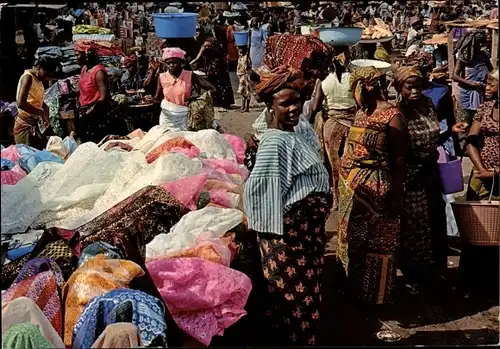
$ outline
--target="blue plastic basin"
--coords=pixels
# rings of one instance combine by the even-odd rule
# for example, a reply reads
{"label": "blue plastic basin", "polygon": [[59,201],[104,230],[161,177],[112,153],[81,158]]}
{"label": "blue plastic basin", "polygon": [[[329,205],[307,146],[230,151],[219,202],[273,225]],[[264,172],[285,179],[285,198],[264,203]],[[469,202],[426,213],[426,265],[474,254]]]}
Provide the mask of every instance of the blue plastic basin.
{"label": "blue plastic basin", "polygon": [[317,30],[319,34],[319,39],[326,43],[330,45],[339,46],[349,46],[357,44],[361,39],[363,29],[359,28],[349,27],[334,27],[328,28],[324,27],[322,28],[318,28]]}
{"label": "blue plastic basin", "polygon": [[196,34],[197,13],[155,13],[153,16],[153,23],[155,27],[156,35],[161,38],[194,38]]}
{"label": "blue plastic basin", "polygon": [[248,32],[246,31],[241,31],[239,32],[233,32],[235,40],[237,46],[247,46],[248,44]]}

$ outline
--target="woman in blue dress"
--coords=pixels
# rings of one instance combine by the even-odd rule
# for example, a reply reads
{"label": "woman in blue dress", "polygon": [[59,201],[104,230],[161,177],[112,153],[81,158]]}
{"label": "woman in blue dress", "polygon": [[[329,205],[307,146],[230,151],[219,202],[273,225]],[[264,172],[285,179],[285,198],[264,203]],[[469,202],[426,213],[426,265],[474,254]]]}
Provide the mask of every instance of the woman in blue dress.
{"label": "woman in blue dress", "polygon": [[251,22],[251,33],[250,54],[252,69],[255,70],[259,68],[263,65],[263,59],[264,55],[265,45],[268,35],[268,27],[270,27],[265,24],[259,27],[259,22],[255,17]]}

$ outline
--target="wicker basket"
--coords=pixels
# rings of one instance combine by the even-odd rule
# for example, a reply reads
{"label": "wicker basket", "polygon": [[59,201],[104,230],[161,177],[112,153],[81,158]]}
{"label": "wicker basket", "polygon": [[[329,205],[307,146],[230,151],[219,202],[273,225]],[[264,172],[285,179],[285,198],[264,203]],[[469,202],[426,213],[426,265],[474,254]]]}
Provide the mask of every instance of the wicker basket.
{"label": "wicker basket", "polygon": [[493,190],[491,190],[489,201],[472,201],[460,203],[455,202],[451,204],[462,242],[465,244],[481,246],[500,246],[500,214],[499,201],[491,201]]}

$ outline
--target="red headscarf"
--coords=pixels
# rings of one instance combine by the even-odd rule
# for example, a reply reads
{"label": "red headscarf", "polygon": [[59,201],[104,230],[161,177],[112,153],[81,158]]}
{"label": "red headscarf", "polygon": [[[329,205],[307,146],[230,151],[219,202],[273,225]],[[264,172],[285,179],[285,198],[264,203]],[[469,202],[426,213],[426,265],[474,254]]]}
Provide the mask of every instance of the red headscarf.
{"label": "red headscarf", "polygon": [[270,100],[274,94],[283,89],[288,88],[298,90],[302,89],[304,86],[304,81],[302,72],[293,68],[285,66],[281,66],[272,70],[271,72],[263,74],[259,83],[256,88],[257,95],[261,101]]}

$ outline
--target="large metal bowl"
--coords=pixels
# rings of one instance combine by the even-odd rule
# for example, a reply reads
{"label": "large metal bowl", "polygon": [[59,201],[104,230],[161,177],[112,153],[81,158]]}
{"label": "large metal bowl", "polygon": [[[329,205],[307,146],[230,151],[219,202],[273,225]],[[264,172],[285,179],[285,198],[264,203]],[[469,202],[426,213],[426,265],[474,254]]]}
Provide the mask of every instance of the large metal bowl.
{"label": "large metal bowl", "polygon": [[363,29],[359,28],[349,27],[333,27],[327,28],[323,27],[317,29],[319,35],[319,39],[326,43],[330,45],[337,46],[349,46],[357,44],[361,39]]}
{"label": "large metal bowl", "polygon": [[351,65],[355,67],[367,67],[372,66],[379,70],[381,74],[385,74],[388,72],[390,72],[392,67],[391,64],[383,61],[367,59],[358,59],[360,60],[355,60],[351,62]]}

